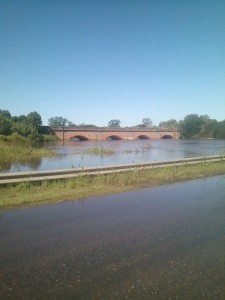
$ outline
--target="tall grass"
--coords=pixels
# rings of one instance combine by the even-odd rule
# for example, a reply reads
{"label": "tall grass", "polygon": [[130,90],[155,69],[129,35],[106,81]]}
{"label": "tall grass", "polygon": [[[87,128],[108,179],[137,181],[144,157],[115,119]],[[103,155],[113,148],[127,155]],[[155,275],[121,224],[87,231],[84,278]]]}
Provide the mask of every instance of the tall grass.
{"label": "tall grass", "polygon": [[60,139],[55,135],[51,134],[42,134],[41,137],[42,137],[42,141],[45,142],[56,141]]}
{"label": "tall grass", "polygon": [[96,155],[101,155],[99,156],[106,155],[110,155],[114,154],[114,151],[113,150],[109,148],[97,147],[92,147],[94,148],[89,148],[84,150],[83,153],[83,154]]}
{"label": "tall grass", "polygon": [[4,136],[0,135],[0,166],[6,163],[15,162],[21,162],[25,160],[43,157],[45,156],[49,156],[53,155],[53,152],[47,149],[39,148],[34,147],[30,141],[28,139],[17,134],[14,134],[10,136]]}

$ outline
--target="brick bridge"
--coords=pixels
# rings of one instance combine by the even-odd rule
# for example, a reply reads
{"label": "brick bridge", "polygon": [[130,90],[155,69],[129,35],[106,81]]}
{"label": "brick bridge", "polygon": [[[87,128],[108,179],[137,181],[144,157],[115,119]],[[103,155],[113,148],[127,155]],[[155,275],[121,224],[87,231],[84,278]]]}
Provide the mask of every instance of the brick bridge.
{"label": "brick bridge", "polygon": [[84,141],[91,140],[126,140],[149,139],[179,139],[181,136],[179,131],[175,130],[164,129],[148,128],[88,128],[66,127],[62,127],[58,128],[51,128],[53,132],[57,135],[59,139],[63,140],[67,140],[72,139]]}

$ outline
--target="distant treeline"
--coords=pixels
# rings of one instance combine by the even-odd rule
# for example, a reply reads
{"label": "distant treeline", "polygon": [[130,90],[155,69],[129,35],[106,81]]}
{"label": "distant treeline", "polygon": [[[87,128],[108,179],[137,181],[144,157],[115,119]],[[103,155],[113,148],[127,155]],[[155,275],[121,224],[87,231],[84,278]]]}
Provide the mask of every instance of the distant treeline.
{"label": "distant treeline", "polygon": [[[51,135],[51,127],[57,127],[68,126],[92,128],[96,128],[98,126],[91,124],[83,124],[76,125],[70,121],[65,118],[61,117],[53,117],[48,120],[48,126],[42,126],[42,119],[39,113],[35,112],[32,112],[27,115],[12,116],[8,110],[0,110],[0,134],[5,135],[10,135],[14,133],[33,139],[41,138],[44,135]],[[159,126],[152,126],[152,122],[150,118],[144,118],[141,125],[132,126],[136,128],[139,127],[144,127],[165,128],[175,130],[180,130],[182,138],[191,139],[213,138],[220,139],[225,139],[225,120],[219,121],[212,119],[207,115],[189,114],[182,120],[178,121],[173,119],[159,123]],[[108,122],[108,127],[120,127],[120,120],[112,120]]]}
{"label": "distant treeline", "polygon": [[164,127],[170,129],[176,129],[180,131],[181,133],[182,138],[191,139],[213,138],[218,139],[225,139],[225,120],[221,121],[218,121],[214,119],[211,119],[208,115],[189,114],[182,120],[178,122],[176,120],[172,119],[165,122],[161,122],[158,127]]}

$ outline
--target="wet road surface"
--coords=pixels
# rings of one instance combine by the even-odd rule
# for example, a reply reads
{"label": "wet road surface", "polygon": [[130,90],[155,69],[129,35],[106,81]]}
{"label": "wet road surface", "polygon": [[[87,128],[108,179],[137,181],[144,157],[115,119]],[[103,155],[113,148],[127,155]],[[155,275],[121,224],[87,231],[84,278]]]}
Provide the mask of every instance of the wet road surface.
{"label": "wet road surface", "polygon": [[210,178],[115,195],[86,199],[82,201],[72,201],[59,204],[5,211],[0,211],[0,299],[225,299],[225,180],[224,175]]}

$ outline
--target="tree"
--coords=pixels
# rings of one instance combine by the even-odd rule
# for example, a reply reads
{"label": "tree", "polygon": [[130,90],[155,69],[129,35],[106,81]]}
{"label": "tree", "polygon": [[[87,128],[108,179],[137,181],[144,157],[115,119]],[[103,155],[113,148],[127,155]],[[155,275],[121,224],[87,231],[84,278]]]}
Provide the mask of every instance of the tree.
{"label": "tree", "polygon": [[3,118],[3,117],[8,118],[10,119],[11,117],[11,115],[9,111],[7,110],[0,110],[0,117]]}
{"label": "tree", "polygon": [[31,139],[35,139],[38,138],[40,133],[41,133],[42,121],[40,114],[39,114],[36,111],[29,113],[27,116],[23,115],[11,117],[12,122],[13,126],[13,132],[17,133],[23,136],[28,137]]}
{"label": "tree", "polygon": [[59,117],[55,116],[57,117],[53,117],[48,120],[48,125],[51,127],[63,127],[67,125],[71,125],[69,126],[73,125],[74,127],[74,124],[66,119],[66,118],[61,117],[61,116]]}
{"label": "tree", "polygon": [[174,119],[170,119],[170,120],[162,122],[159,123],[159,127],[164,128],[172,129],[175,130],[179,129],[179,123]]}
{"label": "tree", "polygon": [[42,126],[42,120],[40,114],[39,114],[35,111],[36,112],[32,112],[27,115],[27,123],[28,123],[35,128],[38,129]]}
{"label": "tree", "polygon": [[225,139],[225,120],[222,121],[216,123],[218,124],[215,124],[214,122],[214,137],[217,138],[221,139]]}
{"label": "tree", "polygon": [[[34,127],[32,125],[25,121],[20,121],[22,122],[18,122],[14,123],[13,131],[23,136],[28,137],[33,131]],[[37,132],[37,129],[36,130]]]}
{"label": "tree", "polygon": [[[209,117],[207,116],[198,116],[198,114],[191,114],[186,116],[181,124],[181,128],[183,133],[183,136],[186,138],[195,138],[208,137],[210,134],[207,128],[206,127],[206,123],[207,125],[210,121]],[[207,129],[207,133],[205,133],[206,129]]]}
{"label": "tree", "polygon": [[13,126],[12,122],[10,118],[2,117],[0,117],[0,134],[6,135],[10,135],[13,131]]}
{"label": "tree", "polygon": [[18,116],[13,116],[12,119],[14,123],[22,122],[26,122],[27,118],[25,115],[22,115]]}
{"label": "tree", "polygon": [[0,134],[7,135],[11,134],[13,131],[13,125],[11,117],[11,113],[10,115],[9,111],[5,110],[0,110]]}
{"label": "tree", "polygon": [[121,124],[120,120],[116,119],[112,119],[114,120],[110,120],[108,123],[108,127],[112,128],[115,127],[117,128],[120,127],[120,122]]}
{"label": "tree", "polygon": [[67,125],[70,126],[74,126],[75,127],[76,126],[73,122],[69,121],[67,121]]}
{"label": "tree", "polygon": [[213,138],[215,130],[217,130],[217,121],[215,120],[210,119],[209,116],[205,115],[200,116],[200,117],[202,121],[201,130],[200,128],[199,136],[202,138]]}
{"label": "tree", "polygon": [[143,118],[142,121],[142,125],[143,123],[144,127],[150,127],[152,124],[153,123],[150,118]]}

